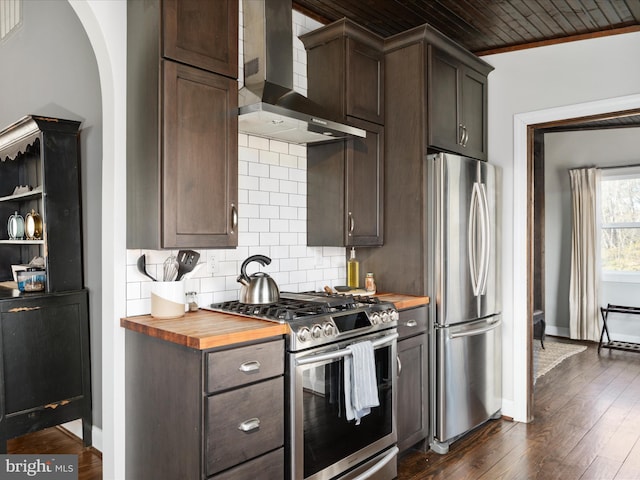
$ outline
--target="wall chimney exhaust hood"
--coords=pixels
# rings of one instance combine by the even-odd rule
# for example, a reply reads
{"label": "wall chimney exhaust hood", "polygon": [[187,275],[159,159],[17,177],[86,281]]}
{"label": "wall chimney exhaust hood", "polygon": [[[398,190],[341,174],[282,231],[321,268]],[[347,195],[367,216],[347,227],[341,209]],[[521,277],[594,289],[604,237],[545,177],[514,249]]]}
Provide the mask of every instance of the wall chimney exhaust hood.
{"label": "wall chimney exhaust hood", "polygon": [[322,108],[304,96],[293,90],[292,0],[244,0],[243,5],[244,43],[244,87],[239,90],[239,131],[245,133],[292,143],[302,144],[323,142],[352,137],[366,138],[366,131],[323,118]]}

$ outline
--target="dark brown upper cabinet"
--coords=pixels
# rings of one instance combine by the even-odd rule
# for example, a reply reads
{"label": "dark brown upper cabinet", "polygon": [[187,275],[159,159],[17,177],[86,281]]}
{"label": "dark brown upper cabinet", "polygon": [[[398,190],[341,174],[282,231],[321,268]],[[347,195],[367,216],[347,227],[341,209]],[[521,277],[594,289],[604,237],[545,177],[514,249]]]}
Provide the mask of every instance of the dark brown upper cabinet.
{"label": "dark brown upper cabinet", "polygon": [[428,130],[430,147],[440,149],[482,160],[487,160],[487,74],[477,71],[457,58],[430,44],[428,50],[428,67],[429,71],[428,86]]}
{"label": "dark brown upper cabinet", "polygon": [[366,138],[356,138],[330,143],[307,146],[307,244],[315,246],[378,246],[383,244],[384,234],[383,228],[384,176],[384,60],[382,38],[347,20],[343,19],[304,35],[301,38],[307,50],[308,76],[308,97],[323,107],[328,117],[366,131]]}
{"label": "dark brown upper cabinet", "polygon": [[307,146],[307,244],[311,246],[378,246],[383,244],[384,236],[383,220],[384,186],[384,128],[379,125],[351,118],[348,124],[366,130],[366,138],[357,138]]}
{"label": "dark brown upper cabinet", "polygon": [[238,34],[239,12],[237,0],[217,0],[213,1],[191,0],[164,0],[162,4],[163,56],[172,60],[231,77],[237,77],[238,65]]}
{"label": "dark brown upper cabinet", "polygon": [[[238,89],[237,80],[237,39],[238,1],[163,1],[128,2],[127,131],[127,247],[151,249],[235,247],[238,241],[237,180]],[[212,58],[229,60],[214,63]]]}
{"label": "dark brown upper cabinet", "polygon": [[383,125],[384,121],[384,69],[383,38],[346,19],[343,19],[301,36],[307,52],[308,97],[326,110],[328,116],[340,121],[347,121],[351,117]]}

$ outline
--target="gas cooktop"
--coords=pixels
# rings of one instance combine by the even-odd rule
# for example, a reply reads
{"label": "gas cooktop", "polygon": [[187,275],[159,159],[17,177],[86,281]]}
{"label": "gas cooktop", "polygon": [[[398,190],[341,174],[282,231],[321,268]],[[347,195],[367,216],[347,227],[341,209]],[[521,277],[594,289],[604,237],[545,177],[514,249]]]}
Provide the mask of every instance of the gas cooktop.
{"label": "gas cooktop", "polygon": [[289,324],[291,329],[289,345],[292,349],[310,347],[364,334],[371,331],[395,327],[397,325],[398,313],[393,303],[381,301],[376,297],[320,292],[309,292],[299,293],[281,292],[279,302],[267,304],[245,304],[236,300],[213,304],[204,309],[276,322]]}

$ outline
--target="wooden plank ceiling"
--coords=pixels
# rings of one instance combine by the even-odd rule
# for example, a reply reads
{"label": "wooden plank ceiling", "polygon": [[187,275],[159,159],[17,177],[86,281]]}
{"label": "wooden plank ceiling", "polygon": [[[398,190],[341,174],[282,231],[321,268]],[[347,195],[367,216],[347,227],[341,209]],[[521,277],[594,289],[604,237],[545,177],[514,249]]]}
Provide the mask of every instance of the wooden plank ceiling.
{"label": "wooden plank ceiling", "polygon": [[[640,0],[292,0],[293,8],[325,24],[346,17],[385,38],[423,24],[428,23],[475,54],[482,55],[600,36],[640,31]],[[597,119],[593,118],[560,127],[564,130],[592,128],[614,128],[635,127],[640,125],[640,112],[624,112],[617,118]]]}
{"label": "wooden plank ceiling", "polygon": [[577,39],[585,35],[600,35],[640,30],[640,0],[292,0],[294,8],[324,23],[328,23],[346,17],[383,37],[387,37],[425,23],[430,24],[474,53],[480,54],[517,48],[543,42]]}

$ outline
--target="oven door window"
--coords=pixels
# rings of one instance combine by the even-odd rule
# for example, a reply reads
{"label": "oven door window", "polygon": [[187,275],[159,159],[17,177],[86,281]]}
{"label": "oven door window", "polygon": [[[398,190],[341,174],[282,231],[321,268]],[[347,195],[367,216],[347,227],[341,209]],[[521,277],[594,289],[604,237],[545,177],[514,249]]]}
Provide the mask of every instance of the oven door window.
{"label": "oven door window", "polygon": [[370,413],[362,418],[359,425],[346,419],[344,393],[344,359],[298,367],[302,369],[304,448],[304,479],[353,454],[392,433],[393,414],[391,348],[387,346],[375,350],[376,374],[380,406],[371,409]]}

